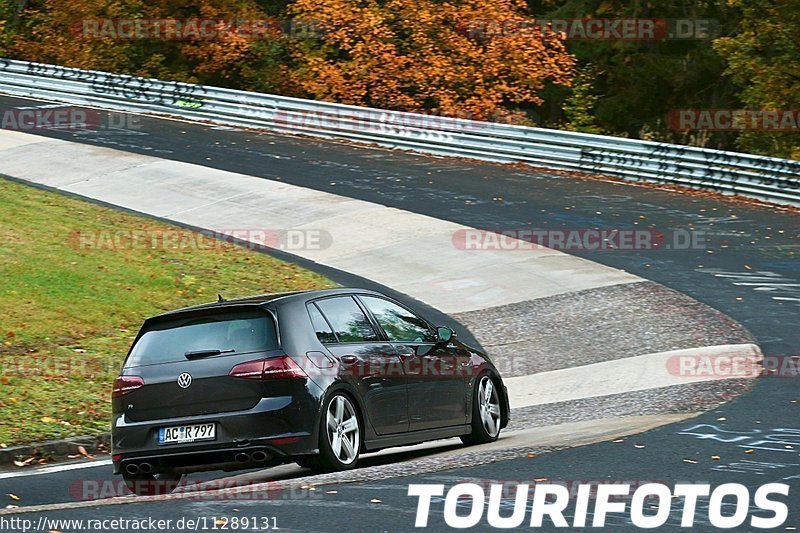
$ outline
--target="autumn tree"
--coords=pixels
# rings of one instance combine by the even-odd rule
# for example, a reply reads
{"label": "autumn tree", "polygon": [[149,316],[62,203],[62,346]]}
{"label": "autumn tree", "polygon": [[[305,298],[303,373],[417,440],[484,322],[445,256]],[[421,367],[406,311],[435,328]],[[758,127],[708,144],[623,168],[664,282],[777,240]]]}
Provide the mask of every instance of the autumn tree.
{"label": "autumn tree", "polygon": [[[769,0],[731,0],[732,4],[743,11],[738,33],[731,36],[718,39],[715,43],[715,48],[728,62],[726,73],[743,89],[740,98],[749,109],[797,111],[800,107],[800,3]],[[742,133],[737,142],[738,147],[746,151],[800,159],[800,142],[798,130],[781,133],[751,131]]]}
{"label": "autumn tree", "polygon": [[[669,0],[650,0],[646,2],[632,2],[625,0],[528,0],[529,10],[536,18],[548,20],[597,19],[610,20],[655,19],[666,23],[667,32],[660,32],[655,38],[638,40],[569,38],[566,42],[568,51],[575,55],[582,72],[591,64],[591,74],[569,89],[557,88],[546,93],[541,119],[544,126],[574,128],[575,118],[571,115],[578,111],[584,115],[579,124],[588,121],[609,134],[638,138],[644,137],[669,142],[694,142],[685,133],[670,130],[666,119],[672,109],[691,108],[725,108],[738,106],[736,87],[723,76],[725,61],[711,47],[713,37],[735,31],[739,11],[723,1]],[[726,148],[732,145],[734,134],[717,132],[707,141],[710,146]],[[688,35],[670,37],[669,33],[676,30],[674,21],[684,21],[683,29],[695,29]]]}
{"label": "autumn tree", "polygon": [[14,40],[19,28],[19,20],[22,9],[22,4],[16,0],[0,0],[0,55],[7,54],[8,47]]}
{"label": "autumn tree", "polygon": [[289,15],[317,30],[313,37],[293,40],[293,68],[288,72],[289,80],[301,94],[317,99],[398,110],[421,111],[478,118],[521,119],[520,107],[541,102],[540,91],[549,84],[569,85],[573,67],[573,59],[557,35],[544,29],[527,30],[524,4],[516,0],[457,0],[450,2],[435,0],[367,0],[360,2],[344,0],[295,0],[289,7]]}
{"label": "autumn tree", "polygon": [[[266,41],[280,38],[279,28],[257,2],[250,0],[125,0],[114,2],[103,0],[33,0],[28,2],[20,17],[20,34],[13,38],[7,48],[10,55],[28,60],[58,64],[80,68],[103,70],[184,81],[247,87],[248,75],[261,79],[264,72],[254,73],[264,55],[259,47]],[[136,21],[175,20],[185,24],[190,20],[220,21],[216,31],[196,32],[189,31],[179,36],[132,38],[122,34],[120,21]],[[227,22],[244,21],[243,27],[234,27]],[[266,31],[257,33],[259,23],[266,25]],[[101,24],[110,21],[107,27]]]}

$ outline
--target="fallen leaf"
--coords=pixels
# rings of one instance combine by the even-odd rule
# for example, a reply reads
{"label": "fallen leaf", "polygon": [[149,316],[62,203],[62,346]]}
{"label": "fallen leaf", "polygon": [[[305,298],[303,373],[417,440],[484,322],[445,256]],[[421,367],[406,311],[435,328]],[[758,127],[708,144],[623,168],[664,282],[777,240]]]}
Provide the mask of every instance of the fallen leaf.
{"label": "fallen leaf", "polygon": [[380,499],[374,498],[370,500],[370,503],[382,503],[382,501]]}
{"label": "fallen leaf", "polygon": [[8,331],[6,335],[7,338],[13,338],[15,337],[15,333],[12,331]]}
{"label": "fallen leaf", "polygon": [[721,457],[717,455],[714,455],[710,457],[714,460],[720,460],[721,458]]}
{"label": "fallen leaf", "polygon": [[725,417],[719,417],[718,416],[717,421],[725,421],[728,419]]}
{"label": "fallen leaf", "polygon": [[20,497],[12,493],[8,493],[7,496],[9,496],[12,500],[17,501],[21,500],[20,499]]}
{"label": "fallen leaf", "polygon": [[646,445],[644,444],[640,444],[636,443],[638,444],[634,444],[634,447],[638,449],[642,449],[646,447]]}
{"label": "fallen leaf", "polygon": [[50,417],[42,417],[40,420],[45,423],[51,423],[56,422],[56,420]]}
{"label": "fallen leaf", "polygon": [[533,458],[537,455],[534,453],[528,453],[527,456],[529,458]]}
{"label": "fallen leaf", "polygon": [[330,490],[325,492],[327,493],[325,494],[336,494],[339,492],[336,490]]}
{"label": "fallen leaf", "polygon": [[611,442],[615,443],[621,443],[625,442],[625,439],[617,439]]}
{"label": "fallen leaf", "polygon": [[82,446],[78,446],[77,449],[78,452],[85,457],[89,458],[93,458],[93,456],[87,452],[85,448]]}
{"label": "fallen leaf", "polygon": [[698,462],[698,461],[690,459],[683,459],[683,462],[689,464],[697,464]]}
{"label": "fallen leaf", "polygon": [[754,450],[752,449],[748,449],[747,451],[746,449],[744,453],[749,454],[753,454],[754,452]]}

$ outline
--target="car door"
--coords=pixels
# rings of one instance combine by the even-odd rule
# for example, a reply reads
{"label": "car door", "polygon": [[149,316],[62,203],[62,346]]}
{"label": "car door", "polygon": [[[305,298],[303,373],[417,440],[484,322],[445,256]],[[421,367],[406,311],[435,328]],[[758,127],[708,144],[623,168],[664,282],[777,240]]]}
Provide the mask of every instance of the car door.
{"label": "car door", "polygon": [[[317,335],[326,347],[339,362],[339,374],[356,387],[365,407],[368,420],[378,436],[408,431],[409,426],[407,380],[402,368],[401,362],[394,349],[375,328],[364,311],[352,296],[337,296],[317,300],[309,304],[309,310],[313,321],[319,322],[319,318],[314,319],[317,312],[326,324],[314,324]],[[326,326],[330,329],[330,333],[319,331]]]}
{"label": "car door", "polygon": [[408,309],[387,299],[369,295],[358,295],[359,299],[370,312],[401,358],[407,378],[410,425],[411,431],[461,425],[466,422],[467,402],[466,379],[468,373],[469,355],[460,353],[454,346],[436,346],[436,334],[434,329],[423,319]]}

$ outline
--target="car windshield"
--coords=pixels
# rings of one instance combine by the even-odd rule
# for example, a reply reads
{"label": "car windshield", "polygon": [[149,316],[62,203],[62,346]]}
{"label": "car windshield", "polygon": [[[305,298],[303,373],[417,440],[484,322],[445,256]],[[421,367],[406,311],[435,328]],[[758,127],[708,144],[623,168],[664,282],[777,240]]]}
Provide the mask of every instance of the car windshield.
{"label": "car windshield", "polygon": [[278,348],[277,336],[273,321],[267,314],[257,311],[241,312],[196,316],[157,323],[142,334],[132,349],[125,366],[126,368],[153,364],[187,360],[186,353],[208,352],[237,353],[272,350]]}

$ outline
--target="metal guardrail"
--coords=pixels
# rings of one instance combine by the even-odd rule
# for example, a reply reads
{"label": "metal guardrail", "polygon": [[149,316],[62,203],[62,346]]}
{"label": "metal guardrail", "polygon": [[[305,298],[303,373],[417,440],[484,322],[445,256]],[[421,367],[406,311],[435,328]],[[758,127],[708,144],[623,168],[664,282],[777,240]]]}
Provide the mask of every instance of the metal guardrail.
{"label": "metal guardrail", "polygon": [[146,78],[0,58],[0,93],[138,113],[176,116],[189,120],[368,143],[438,155],[465,157],[500,162],[520,162],[540,167],[605,175],[626,180],[678,185],[752,197],[781,204],[800,206],[800,161],[647,141],[375,109]]}

